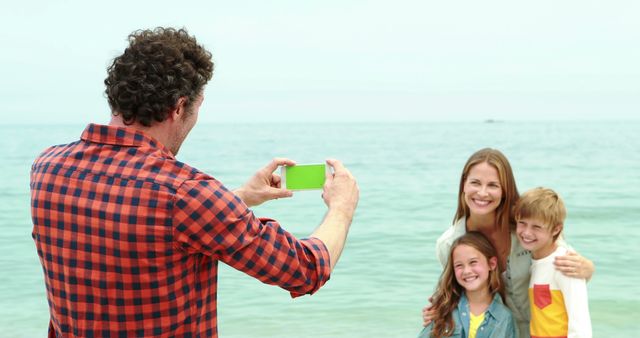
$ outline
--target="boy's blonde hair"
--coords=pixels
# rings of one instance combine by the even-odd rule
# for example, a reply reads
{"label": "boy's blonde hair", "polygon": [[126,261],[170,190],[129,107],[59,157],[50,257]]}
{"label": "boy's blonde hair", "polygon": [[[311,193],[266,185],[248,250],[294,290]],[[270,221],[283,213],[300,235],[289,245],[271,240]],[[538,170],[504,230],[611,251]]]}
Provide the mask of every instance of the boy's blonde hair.
{"label": "boy's blonde hair", "polygon": [[560,225],[560,232],[554,236],[554,242],[562,231],[562,229],[566,215],[566,209],[562,200],[556,192],[547,188],[539,187],[529,190],[521,195],[515,206],[514,212],[516,220],[527,218],[535,219],[541,221],[552,231],[556,226]]}

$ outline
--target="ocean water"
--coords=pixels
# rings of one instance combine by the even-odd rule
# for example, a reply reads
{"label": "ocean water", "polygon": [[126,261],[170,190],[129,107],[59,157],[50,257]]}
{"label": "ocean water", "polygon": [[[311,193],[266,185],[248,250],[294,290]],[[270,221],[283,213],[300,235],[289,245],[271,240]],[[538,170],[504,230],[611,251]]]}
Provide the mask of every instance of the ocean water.
{"label": "ocean water", "polygon": [[[434,241],[451,223],[456,205],[457,184],[462,167],[470,154],[483,147],[497,147],[511,160],[520,192],[539,186],[552,187],[564,198],[568,211],[565,233],[568,242],[578,251],[595,262],[597,272],[588,284],[590,310],[595,337],[637,335],[640,330],[640,269],[636,268],[640,255],[638,244],[640,240],[640,122],[504,122],[361,124],[245,124],[197,125],[184,144],[178,158],[216,177],[231,188],[237,187],[273,157],[289,157],[301,163],[322,161],[329,156],[342,160],[358,180],[361,198],[345,249],[329,282],[315,295],[292,299],[285,290],[263,284],[221,263],[219,281],[219,333],[223,337],[415,337],[421,328],[421,310],[439,277],[440,267],[435,257]],[[6,126],[0,126],[1,157],[0,204],[0,337],[37,337],[47,334],[48,312],[42,272],[30,233],[32,227],[29,208],[29,172],[32,161],[46,146],[77,140],[84,126]],[[273,201],[253,209],[257,215],[277,218],[288,231],[303,237],[310,234],[321,221],[326,210],[318,191],[296,193],[293,198]]]}

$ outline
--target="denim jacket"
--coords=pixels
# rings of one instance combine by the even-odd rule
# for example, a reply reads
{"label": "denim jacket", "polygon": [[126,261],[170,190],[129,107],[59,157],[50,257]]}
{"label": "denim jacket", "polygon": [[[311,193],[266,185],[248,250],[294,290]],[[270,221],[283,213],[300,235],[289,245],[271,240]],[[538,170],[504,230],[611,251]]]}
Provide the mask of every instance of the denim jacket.
{"label": "denim jacket", "polygon": [[[530,276],[531,256],[530,252],[522,247],[515,234],[511,233],[511,251],[507,259],[506,271],[501,273],[506,295],[506,301],[505,305],[510,309],[519,329],[519,334],[520,338],[529,338],[529,321],[530,317],[529,298],[528,292]],[[466,219],[463,217],[452,226],[447,229],[437,241],[436,246],[437,257],[444,268],[447,263],[453,241],[466,233]]]}
{"label": "denim jacket", "polygon": [[[518,338],[515,322],[509,309],[503,303],[500,296],[496,293],[492,302],[485,314],[484,320],[477,329],[476,338],[488,338],[492,337],[511,338]],[[454,332],[450,337],[457,338],[467,338],[469,333],[470,318],[469,315],[470,311],[468,301],[465,294],[463,293],[457,307],[453,310]],[[433,322],[423,329],[418,338],[430,338],[433,327]]]}

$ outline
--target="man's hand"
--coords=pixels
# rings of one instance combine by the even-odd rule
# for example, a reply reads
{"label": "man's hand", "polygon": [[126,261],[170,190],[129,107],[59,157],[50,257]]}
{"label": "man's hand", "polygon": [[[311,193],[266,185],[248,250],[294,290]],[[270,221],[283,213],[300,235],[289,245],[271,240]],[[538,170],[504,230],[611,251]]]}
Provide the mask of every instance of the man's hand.
{"label": "man's hand", "polygon": [[295,162],[286,158],[274,158],[271,162],[261,169],[255,174],[241,187],[233,191],[249,207],[257,206],[269,200],[280,198],[290,197],[294,194],[289,190],[281,189],[281,180],[280,176],[274,173],[278,166],[284,165],[293,166]]}
{"label": "man's hand", "polygon": [[327,205],[330,210],[334,210],[342,213],[350,219],[352,218],[359,199],[359,189],[355,179],[352,175],[349,170],[346,169],[340,161],[333,159],[329,159],[325,162],[333,168],[333,174],[329,173],[327,174],[322,196],[326,205]]}
{"label": "man's hand", "polygon": [[331,270],[335,267],[343,250],[349,228],[352,221],[359,197],[359,189],[355,179],[349,171],[343,165],[339,160],[330,159],[326,161],[334,170],[333,174],[327,174],[322,196],[325,202],[328,207],[328,211],[322,223],[310,236],[322,240],[329,252],[330,256]]}

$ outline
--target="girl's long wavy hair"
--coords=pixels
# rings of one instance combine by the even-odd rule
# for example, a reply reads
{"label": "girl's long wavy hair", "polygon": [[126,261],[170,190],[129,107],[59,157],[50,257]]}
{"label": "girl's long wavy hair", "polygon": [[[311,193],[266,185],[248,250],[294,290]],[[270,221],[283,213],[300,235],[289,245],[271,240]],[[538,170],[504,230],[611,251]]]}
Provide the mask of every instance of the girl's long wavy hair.
{"label": "girl's long wavy hair", "polygon": [[[455,240],[452,244],[447,264],[441,276],[435,292],[432,298],[432,308],[434,312],[433,327],[431,334],[432,337],[440,337],[451,336],[455,326],[452,315],[453,310],[457,307],[462,294],[465,290],[456,280],[453,264],[453,254],[455,249],[461,245],[466,245],[472,247],[477,250],[487,259],[487,263],[493,257],[497,257],[497,252],[486,237],[479,232],[474,231],[470,231]],[[498,263],[495,268],[489,272],[488,284],[489,286],[489,291],[492,296],[499,293],[503,300],[505,299],[502,281],[500,277],[500,269]]]}
{"label": "girl's long wavy hair", "polygon": [[456,213],[453,222],[454,224],[463,217],[469,218],[470,210],[464,199],[464,186],[467,178],[472,167],[480,163],[487,163],[496,169],[498,173],[499,182],[502,189],[502,200],[496,210],[495,225],[497,231],[510,231],[512,226],[515,225],[515,219],[513,209],[519,197],[513,173],[508,160],[499,150],[490,148],[485,148],[478,151],[471,156],[466,163],[463,169],[459,185],[458,204]]}

